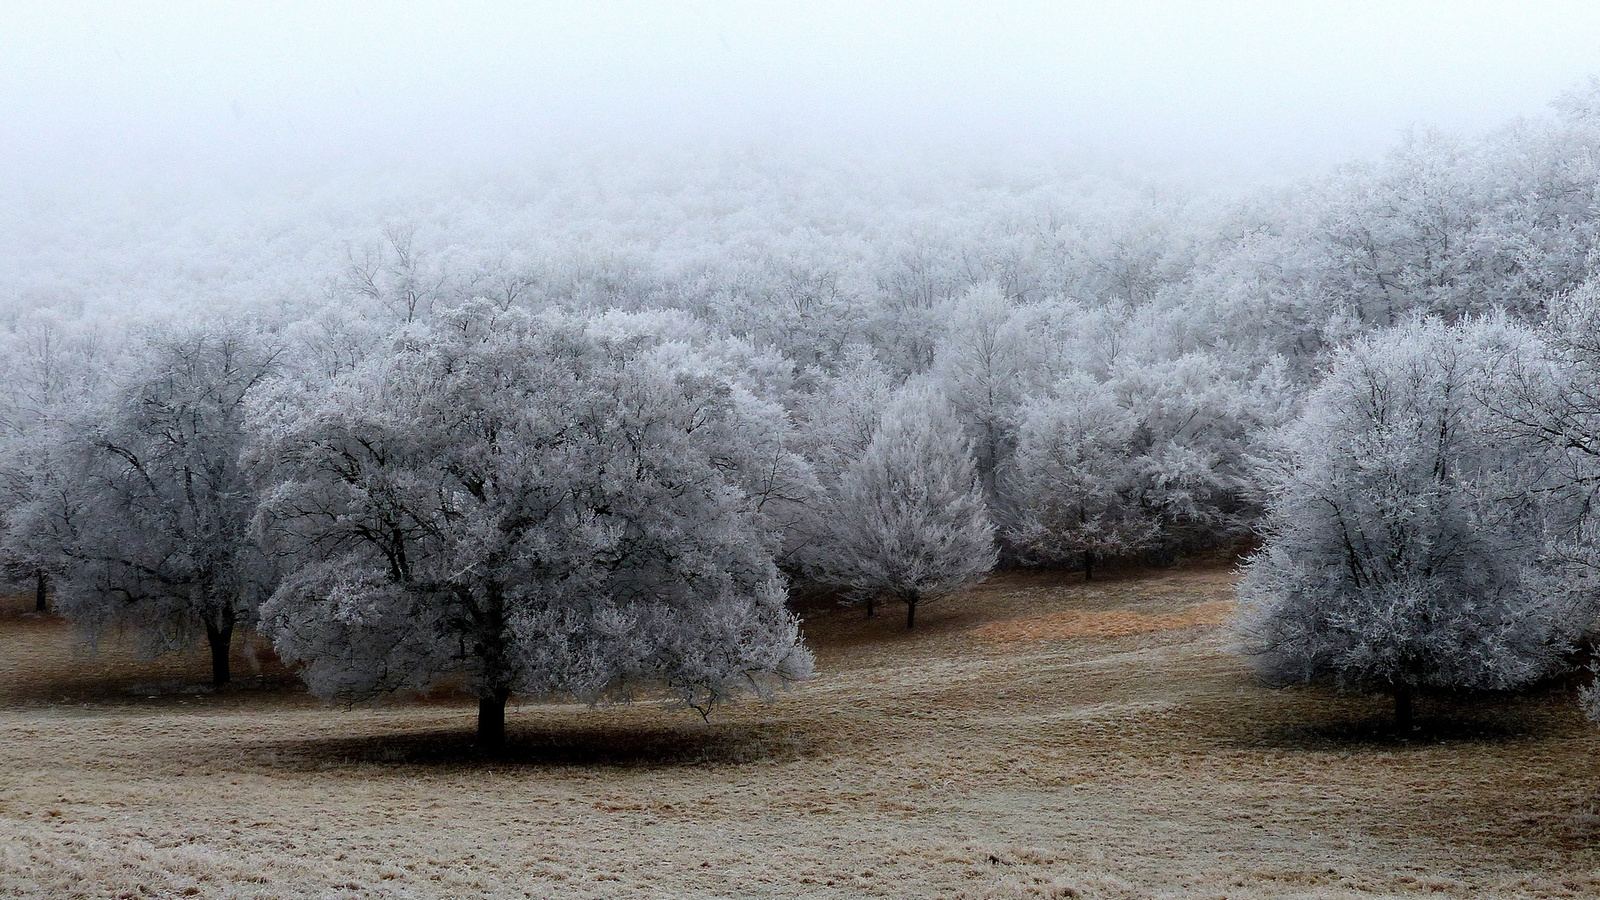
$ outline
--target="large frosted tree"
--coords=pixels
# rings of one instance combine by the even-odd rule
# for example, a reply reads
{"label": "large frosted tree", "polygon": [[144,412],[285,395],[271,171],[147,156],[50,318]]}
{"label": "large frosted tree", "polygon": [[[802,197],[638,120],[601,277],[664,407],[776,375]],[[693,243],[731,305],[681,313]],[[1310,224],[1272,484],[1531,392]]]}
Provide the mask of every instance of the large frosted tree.
{"label": "large frosted tree", "polygon": [[997,559],[994,532],[967,439],[952,407],[936,390],[914,385],[903,389],[882,415],[881,423],[864,453],[844,471],[829,505],[831,527],[814,558],[813,578],[846,588],[870,601],[884,594],[906,604],[908,629],[913,628],[918,605],[967,587],[992,569]]}
{"label": "large frosted tree", "polygon": [[493,748],[504,741],[504,709],[510,695],[565,696],[587,701],[627,698],[640,686],[662,686],[702,713],[741,688],[763,692],[775,680],[804,678],[811,666],[745,479],[770,460],[742,457],[754,414],[725,377],[672,347],[640,336],[600,338],[581,323],[474,306],[442,314],[434,328],[407,332],[390,355],[377,354],[319,396],[287,395],[262,410],[262,475],[273,485],[262,508],[261,529],[293,570],[261,612],[281,656],[298,664],[316,694],[349,699],[455,680],[479,696],[479,744]]}
{"label": "large frosted tree", "polygon": [[1522,331],[1494,323],[1457,330],[1434,324],[1412,324],[1357,344],[1341,354],[1326,380],[1311,394],[1302,418],[1286,431],[1281,455],[1268,474],[1270,505],[1263,529],[1266,545],[1251,558],[1241,590],[1239,629],[1265,677],[1279,683],[1328,679],[1342,687],[1393,695],[1398,726],[1409,726],[1412,693],[1425,688],[1506,689],[1526,684],[1550,672],[1585,623],[1572,572],[1546,554],[1550,511],[1541,479],[1548,470],[1535,447],[1517,438],[1483,401],[1494,388],[1492,361],[1509,351],[1536,354]]}
{"label": "large frosted tree", "polygon": [[36,558],[57,560],[60,612],[96,634],[112,627],[130,627],[142,634],[150,651],[188,649],[202,633],[210,646],[213,682],[220,686],[230,681],[229,652],[235,628],[248,624],[272,573],[249,532],[257,500],[240,464],[246,443],[245,403],[274,367],[275,353],[257,333],[245,328],[199,325],[148,338],[136,352],[137,363],[104,402],[85,409],[53,435],[60,443],[43,448],[33,459],[48,470],[35,474],[30,500],[18,507],[8,521],[10,543],[27,547]]}

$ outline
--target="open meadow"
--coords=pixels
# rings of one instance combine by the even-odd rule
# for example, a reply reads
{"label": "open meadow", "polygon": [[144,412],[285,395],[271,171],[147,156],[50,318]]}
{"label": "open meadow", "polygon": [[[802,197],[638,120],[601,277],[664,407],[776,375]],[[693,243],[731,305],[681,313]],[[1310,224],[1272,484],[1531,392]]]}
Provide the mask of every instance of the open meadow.
{"label": "open meadow", "polygon": [[1501,701],[1422,701],[1411,740],[1387,735],[1388,702],[1312,690],[1268,691],[1230,649],[1231,567],[1109,572],[1089,584],[1070,574],[1010,573],[919,611],[916,631],[904,632],[903,609],[808,609],[805,638],[817,656],[817,676],[767,703],[745,702],[701,718],[652,706],[513,705],[506,754],[484,759],[471,750],[475,704],[448,698],[354,710],[315,702],[257,640],[235,650],[236,687],[213,694],[205,654],[148,662],[113,640],[84,657],[67,626],[16,598],[0,614],[0,897],[1097,897],[1600,896],[1600,731],[1583,721],[1569,688]]}

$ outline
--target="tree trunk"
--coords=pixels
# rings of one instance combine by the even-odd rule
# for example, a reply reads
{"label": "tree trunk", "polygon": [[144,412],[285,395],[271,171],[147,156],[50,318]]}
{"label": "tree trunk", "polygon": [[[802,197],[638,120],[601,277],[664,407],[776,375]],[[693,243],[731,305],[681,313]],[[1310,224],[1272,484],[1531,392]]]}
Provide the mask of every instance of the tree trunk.
{"label": "tree trunk", "polygon": [[907,630],[913,629],[914,625],[915,612],[920,598],[915,596],[906,599],[907,609],[907,615],[906,624]]}
{"label": "tree trunk", "polygon": [[221,627],[207,621],[206,628],[212,663],[212,680],[214,687],[222,687],[230,683],[230,660],[231,638],[234,626],[231,622]]}
{"label": "tree trunk", "polygon": [[480,750],[497,751],[504,748],[505,741],[505,709],[510,691],[504,688],[495,688],[488,696],[480,696],[477,723],[477,743]]}
{"label": "tree trunk", "polygon": [[39,570],[36,575],[35,611],[39,613],[44,613],[48,611],[47,577],[43,570]]}
{"label": "tree trunk", "polygon": [[1397,732],[1402,736],[1406,736],[1410,734],[1412,727],[1413,715],[1412,690],[1410,685],[1402,682],[1395,685],[1393,690],[1395,726]]}
{"label": "tree trunk", "polygon": [[866,600],[866,617],[871,619],[874,615],[875,609],[875,595],[869,594]]}
{"label": "tree trunk", "polygon": [[505,745],[505,707],[509,696],[514,668],[510,662],[510,642],[507,636],[507,620],[504,585],[496,580],[486,581],[478,614],[478,629],[474,651],[478,659],[485,682],[478,685],[479,697],[476,741],[479,752],[498,753]]}
{"label": "tree trunk", "polygon": [[1083,564],[1086,581],[1092,581],[1093,577],[1093,566],[1094,556],[1093,551],[1085,550],[1083,557]]}

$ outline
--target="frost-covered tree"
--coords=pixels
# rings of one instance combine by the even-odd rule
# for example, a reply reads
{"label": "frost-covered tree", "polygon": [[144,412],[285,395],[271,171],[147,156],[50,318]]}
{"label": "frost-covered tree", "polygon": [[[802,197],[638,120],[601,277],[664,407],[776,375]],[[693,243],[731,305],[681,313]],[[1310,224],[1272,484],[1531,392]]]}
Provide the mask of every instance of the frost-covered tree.
{"label": "frost-covered tree", "polygon": [[424,690],[446,679],[463,683],[479,697],[478,738],[485,747],[503,743],[505,704],[511,695],[574,697],[586,701],[629,698],[640,686],[662,686],[702,713],[742,688],[764,693],[771,681],[806,677],[811,667],[751,493],[745,488],[771,460],[746,448],[752,423],[728,378],[695,362],[681,347],[640,336],[597,336],[585,324],[477,304],[444,313],[433,327],[404,334],[391,354],[376,355],[341,377],[324,395],[287,394],[262,407],[261,475],[271,486],[262,507],[259,528],[292,570],[261,612],[282,658],[299,664],[310,687],[321,696],[354,699],[402,689]]}
{"label": "frost-covered tree", "polygon": [[1585,621],[1571,571],[1545,554],[1548,508],[1540,488],[1547,468],[1537,450],[1515,436],[1482,402],[1495,374],[1490,362],[1508,349],[1536,354],[1525,333],[1496,322],[1465,329],[1415,323],[1357,344],[1341,354],[1324,383],[1312,393],[1302,417],[1285,432],[1281,454],[1267,473],[1270,506],[1263,530],[1266,545],[1250,559],[1240,594],[1239,630],[1264,677],[1280,683],[1329,679],[1341,687],[1392,694],[1399,727],[1408,728],[1414,691],[1427,688],[1505,689],[1527,684],[1553,670]]}
{"label": "frost-covered tree", "polygon": [[39,312],[16,320],[12,332],[0,334],[0,577],[32,584],[36,612],[48,611],[49,582],[63,561],[24,529],[8,529],[5,521],[29,502],[52,493],[60,472],[55,460],[69,442],[63,426],[93,394],[115,356],[100,328],[94,322],[67,320],[47,312]]}
{"label": "frost-covered tree", "polygon": [[1024,403],[1016,455],[1002,471],[1002,492],[1009,514],[1005,521],[1006,537],[1022,560],[1047,563],[1082,562],[1089,577],[1095,558],[1164,556],[1222,545],[1245,534],[1256,510],[1249,500],[1245,456],[1255,435],[1282,417],[1281,396],[1286,390],[1271,364],[1253,377],[1206,354],[1186,354],[1171,361],[1153,357],[1146,347],[1107,368],[1104,381],[1083,370],[1069,371],[1046,392]]}
{"label": "frost-covered tree", "polygon": [[367,246],[358,252],[352,247],[347,252],[348,262],[341,286],[351,294],[403,323],[409,323],[428,317],[435,305],[447,296],[455,279],[452,273],[418,244],[414,225],[390,225],[383,230],[384,242],[380,247]]}
{"label": "frost-covered tree", "polygon": [[31,521],[46,505],[64,507],[69,502],[62,496],[63,488],[73,480],[65,461],[72,435],[63,423],[46,421],[33,424],[27,431],[10,434],[0,448],[0,577],[15,583],[28,582],[33,590],[35,612],[49,612],[52,577],[70,565],[48,533],[37,533]]}
{"label": "frost-covered tree", "polygon": [[906,604],[908,629],[913,628],[918,605],[967,587],[992,569],[997,559],[994,534],[968,442],[949,402],[927,386],[913,385],[903,389],[883,413],[881,423],[863,455],[844,470],[829,508],[830,530],[816,556],[814,578],[847,589],[870,601],[883,594]]}
{"label": "frost-covered tree", "polygon": [[1257,435],[1283,421],[1283,385],[1271,360],[1256,361],[1253,365],[1236,365],[1209,353],[1189,353],[1173,358],[1121,364],[1114,371],[1113,385],[1118,395],[1138,416],[1134,458],[1141,502],[1161,523],[1151,548],[1169,554],[1196,548],[1216,547],[1242,537],[1259,511],[1249,500],[1250,478],[1245,459]]}
{"label": "frost-covered tree", "polygon": [[1080,373],[1060,381],[1049,397],[1031,399],[1023,410],[1023,422],[1016,454],[1005,481],[1016,512],[1008,536],[1027,560],[1038,562],[1082,562],[1086,579],[1092,579],[1094,558],[1132,555],[1148,546],[1160,534],[1160,517],[1143,502],[1139,461],[1134,447],[1140,421],[1135,413],[1118,402],[1112,387]]}
{"label": "frost-covered tree", "polygon": [[981,285],[951,305],[947,331],[935,350],[933,374],[968,430],[978,472],[991,504],[994,500],[996,471],[1011,454],[1017,438],[1018,419],[1025,387],[1025,375],[1031,367],[1030,341],[1021,321],[994,285]]}
{"label": "frost-covered tree", "polygon": [[[1556,517],[1551,552],[1566,561],[1577,575],[1588,580],[1592,591],[1600,586],[1600,521],[1595,514],[1600,497],[1600,283],[1593,278],[1555,301],[1543,330],[1544,354],[1534,354],[1517,347],[1502,355],[1500,362],[1508,389],[1491,398],[1493,410],[1517,435],[1546,449],[1553,483],[1548,502],[1566,515]],[[1600,681],[1584,689],[1581,704],[1590,718],[1600,722]]]}
{"label": "frost-covered tree", "polygon": [[102,405],[81,414],[59,433],[65,445],[49,447],[35,458],[50,470],[37,479],[32,496],[8,520],[9,538],[40,556],[59,559],[59,611],[96,634],[115,626],[128,626],[141,633],[153,652],[188,648],[203,633],[211,651],[213,683],[220,686],[229,682],[229,649],[236,626],[248,625],[271,573],[249,532],[256,497],[240,465],[246,442],[245,405],[250,394],[272,372],[274,353],[257,333],[243,328],[195,326],[148,338],[135,368]]}
{"label": "frost-covered tree", "polygon": [[[831,537],[837,524],[837,488],[850,465],[864,454],[878,428],[884,409],[895,392],[896,379],[865,344],[847,347],[831,372],[811,368],[802,372],[798,380],[800,386],[790,402],[796,432],[794,445],[807,460],[816,480],[814,489],[801,505],[801,514],[786,531],[791,550],[784,558],[785,567],[801,590],[821,587],[830,591],[838,588],[819,579],[815,574],[824,569],[833,553]],[[868,597],[869,611],[874,602]]]}
{"label": "frost-covered tree", "polygon": [[794,404],[800,427],[801,448],[821,478],[833,482],[866,450],[895,391],[897,379],[874,357],[871,347],[853,344],[842,352],[834,372],[824,373],[812,369],[807,373],[815,383],[809,393],[800,396]]}

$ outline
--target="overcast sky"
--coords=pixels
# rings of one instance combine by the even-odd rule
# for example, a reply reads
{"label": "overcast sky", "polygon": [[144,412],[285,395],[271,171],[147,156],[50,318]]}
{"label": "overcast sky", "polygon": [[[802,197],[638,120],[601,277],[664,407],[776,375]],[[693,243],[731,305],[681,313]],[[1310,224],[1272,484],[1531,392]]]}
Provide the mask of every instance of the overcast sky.
{"label": "overcast sky", "polygon": [[75,4],[24,0],[0,5],[0,151],[15,173],[71,173],[84,166],[120,171],[477,157],[574,139],[674,144],[800,141],[806,144],[1088,150],[1175,166],[1218,167],[1237,173],[1301,171],[1381,149],[1411,123],[1475,130],[1542,109],[1556,94],[1600,71],[1600,2],[1445,2],[969,3],[368,3],[292,2]]}

